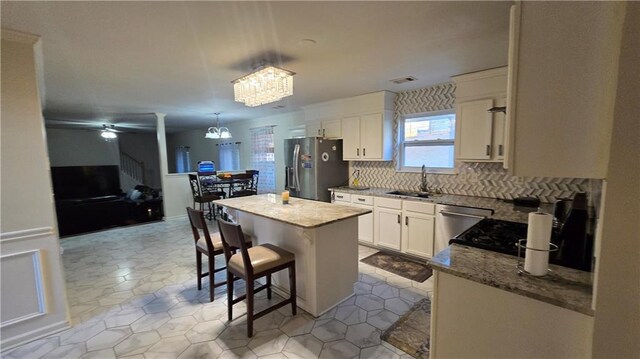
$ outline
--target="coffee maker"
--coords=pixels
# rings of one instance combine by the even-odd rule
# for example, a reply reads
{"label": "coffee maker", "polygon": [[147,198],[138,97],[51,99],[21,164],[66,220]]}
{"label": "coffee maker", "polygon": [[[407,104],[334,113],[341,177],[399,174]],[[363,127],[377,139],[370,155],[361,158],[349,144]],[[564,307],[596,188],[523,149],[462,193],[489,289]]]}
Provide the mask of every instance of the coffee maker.
{"label": "coffee maker", "polygon": [[560,265],[585,271],[591,271],[593,258],[593,243],[594,237],[591,224],[593,216],[590,216],[586,193],[581,192],[575,194],[573,201],[566,198],[558,199],[554,204],[554,216],[556,221],[555,230],[555,241],[559,248],[555,256],[556,262]]}

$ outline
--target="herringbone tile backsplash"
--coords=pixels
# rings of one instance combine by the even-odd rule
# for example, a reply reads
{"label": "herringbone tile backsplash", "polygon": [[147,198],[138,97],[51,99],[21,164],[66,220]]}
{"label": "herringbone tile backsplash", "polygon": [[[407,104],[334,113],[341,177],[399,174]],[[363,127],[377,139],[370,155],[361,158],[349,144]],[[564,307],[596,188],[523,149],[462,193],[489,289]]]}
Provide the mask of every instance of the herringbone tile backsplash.
{"label": "herringbone tile backsplash", "polygon": [[[523,177],[509,176],[501,163],[466,163],[460,162],[456,164],[457,174],[453,175],[443,174],[428,174],[428,186],[440,188],[444,193],[508,199],[526,195],[535,195],[543,202],[552,202],[557,198],[572,197],[575,192],[589,192],[595,194],[600,192],[602,181],[598,180],[571,178]],[[389,188],[407,190],[418,190],[421,177],[419,173],[396,172],[396,163],[398,157],[397,134],[398,121],[403,115],[453,109],[455,100],[455,85],[448,83],[422,89],[398,93],[395,100],[394,131],[394,161],[380,162],[356,161],[350,163],[351,173],[356,169],[360,170],[360,185],[380,188]]]}

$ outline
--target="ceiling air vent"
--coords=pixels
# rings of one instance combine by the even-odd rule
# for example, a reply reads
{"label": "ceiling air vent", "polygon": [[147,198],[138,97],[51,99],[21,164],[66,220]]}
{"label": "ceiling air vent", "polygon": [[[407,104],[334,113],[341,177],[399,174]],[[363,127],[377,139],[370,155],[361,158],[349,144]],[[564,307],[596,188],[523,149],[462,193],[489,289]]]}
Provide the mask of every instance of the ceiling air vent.
{"label": "ceiling air vent", "polygon": [[272,107],[274,109],[281,109],[286,107],[283,105],[277,105]]}
{"label": "ceiling air vent", "polygon": [[407,76],[409,77],[403,77],[391,80],[389,81],[396,84],[400,84],[408,82],[416,81],[417,80],[416,78],[412,76]]}

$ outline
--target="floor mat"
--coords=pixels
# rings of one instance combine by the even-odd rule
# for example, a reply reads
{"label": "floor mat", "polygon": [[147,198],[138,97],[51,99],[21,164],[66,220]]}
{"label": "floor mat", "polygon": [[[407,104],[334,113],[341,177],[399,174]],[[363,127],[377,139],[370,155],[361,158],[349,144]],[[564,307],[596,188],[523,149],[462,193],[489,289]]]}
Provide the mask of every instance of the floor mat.
{"label": "floor mat", "polygon": [[393,324],[382,334],[381,339],[404,351],[415,358],[424,359],[429,358],[430,342],[430,329],[431,303],[429,299],[425,298],[416,303],[413,307]]}
{"label": "floor mat", "polygon": [[362,259],[361,262],[365,263],[401,276],[408,279],[419,282],[425,282],[432,274],[432,270],[425,264],[420,263],[395,254],[383,252],[377,252],[377,253]]}

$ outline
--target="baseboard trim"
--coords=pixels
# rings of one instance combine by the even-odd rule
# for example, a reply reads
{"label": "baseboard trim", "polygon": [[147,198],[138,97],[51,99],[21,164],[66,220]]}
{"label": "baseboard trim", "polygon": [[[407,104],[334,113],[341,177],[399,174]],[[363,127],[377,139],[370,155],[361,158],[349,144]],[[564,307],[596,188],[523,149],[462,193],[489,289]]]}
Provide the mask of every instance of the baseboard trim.
{"label": "baseboard trim", "polygon": [[0,347],[2,348],[2,354],[17,347],[28,343],[48,336],[71,328],[71,326],[68,321],[64,320],[47,326],[42,328],[39,328],[29,332],[21,334],[17,336],[9,338],[5,338],[3,337],[0,343]]}

